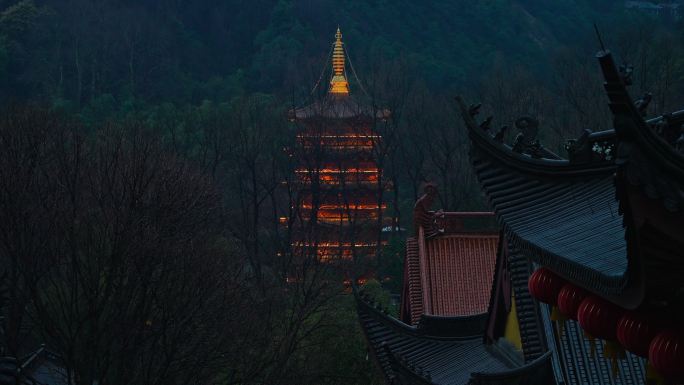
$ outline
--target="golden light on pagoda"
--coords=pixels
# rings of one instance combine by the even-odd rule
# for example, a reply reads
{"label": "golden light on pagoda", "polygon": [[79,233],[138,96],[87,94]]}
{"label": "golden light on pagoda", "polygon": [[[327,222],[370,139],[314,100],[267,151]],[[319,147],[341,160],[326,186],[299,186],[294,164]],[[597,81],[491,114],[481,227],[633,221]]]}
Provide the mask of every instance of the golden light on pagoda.
{"label": "golden light on pagoda", "polygon": [[[380,194],[382,173],[377,161],[374,150],[383,137],[375,131],[374,119],[380,118],[370,106],[364,106],[351,98],[346,69],[347,58],[341,31],[338,27],[332,49],[331,62],[326,63],[326,67],[332,64],[332,72],[326,97],[310,106],[295,110],[290,116],[295,116],[300,110],[302,118],[297,120],[297,152],[298,163],[294,171],[295,178],[292,187],[301,189],[301,195],[291,203],[292,210],[301,221],[287,221],[293,228],[292,250],[297,255],[318,256],[320,261],[333,263],[353,260],[353,257],[374,258],[378,248],[385,244],[385,240],[380,240],[382,212],[386,209]],[[319,242],[308,243],[305,239],[315,239]]]}
{"label": "golden light on pagoda", "polygon": [[345,73],[345,56],[342,39],[342,35],[339,26],[335,35],[336,39],[334,45],[332,57],[333,75],[330,84],[330,93],[334,94],[343,95],[349,94],[348,82]]}
{"label": "golden light on pagoda", "polygon": [[[327,210],[376,210],[380,208],[385,210],[386,206],[385,204],[380,206],[376,204],[360,204],[353,203],[349,204],[341,204],[337,205],[331,204],[327,204],[319,205],[318,211]],[[300,206],[305,209],[313,209],[313,206],[308,204],[304,204]]]}
{"label": "golden light on pagoda", "polygon": [[350,167],[346,168],[334,167],[327,167],[316,170],[310,170],[301,168],[294,170],[301,182],[309,182],[313,179],[317,179],[321,184],[332,185],[352,184],[355,183],[360,184],[378,181],[380,170],[374,166],[367,166],[365,167]]}

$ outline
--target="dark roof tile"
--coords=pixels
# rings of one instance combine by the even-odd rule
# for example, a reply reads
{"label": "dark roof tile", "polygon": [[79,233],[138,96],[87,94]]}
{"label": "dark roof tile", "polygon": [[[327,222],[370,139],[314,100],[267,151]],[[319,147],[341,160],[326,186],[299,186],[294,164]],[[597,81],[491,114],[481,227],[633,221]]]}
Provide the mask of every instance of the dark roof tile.
{"label": "dark roof tile", "polygon": [[612,298],[619,296],[630,283],[630,261],[627,254],[623,220],[615,197],[614,174],[616,167],[613,162],[573,163],[565,160],[549,159],[534,159],[523,154],[514,153],[510,147],[494,141],[488,133],[481,131],[473,118],[459,99],[471,141],[471,158],[478,178],[507,236],[515,247],[537,262],[550,268],[560,275],[598,293],[603,293]]}
{"label": "dark roof tile", "polygon": [[[372,353],[388,383],[398,376],[410,376],[413,383],[463,385],[470,383],[472,373],[479,373],[479,378],[495,378],[499,375],[515,375],[524,378],[537,378],[529,374],[538,370],[538,366],[518,366],[483,343],[482,331],[472,336],[472,326],[471,317],[444,319],[455,331],[468,329],[467,336],[449,337],[439,337],[427,334],[419,328],[407,325],[380,312],[357,296],[357,305],[360,322]],[[530,384],[538,382],[515,382],[522,384]],[[479,315],[474,317],[479,319],[483,317]],[[479,382],[484,384],[493,382]],[[436,318],[433,322],[439,322]],[[461,322],[463,327],[458,326]]]}

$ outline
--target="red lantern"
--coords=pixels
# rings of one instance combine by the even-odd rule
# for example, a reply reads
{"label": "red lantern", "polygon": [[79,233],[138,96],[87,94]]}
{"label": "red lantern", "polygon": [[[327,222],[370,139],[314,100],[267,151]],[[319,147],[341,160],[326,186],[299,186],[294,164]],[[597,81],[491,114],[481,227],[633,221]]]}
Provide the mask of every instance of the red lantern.
{"label": "red lantern", "polygon": [[651,342],[656,335],[664,327],[658,318],[643,312],[638,312],[630,311],[624,313],[617,323],[617,339],[622,345],[626,349],[637,355],[648,358],[649,348]]}
{"label": "red lantern", "polygon": [[570,319],[577,320],[577,313],[581,303],[589,294],[586,290],[569,283],[563,286],[560,291],[557,299],[558,307],[561,313]]}
{"label": "red lantern", "polygon": [[613,376],[618,376],[618,360],[625,357],[625,353],[621,346],[616,342],[616,327],[619,320],[623,313],[622,309],[596,296],[590,295],[581,302],[577,312],[577,318],[580,325],[589,336],[592,344],[592,356],[593,354],[593,338],[598,338],[606,340],[603,355],[611,360]]}
{"label": "red lantern", "polygon": [[580,325],[587,333],[596,338],[612,341],[616,340],[616,328],[618,321],[622,314],[622,310],[618,307],[596,296],[590,295],[581,302],[577,312],[577,318]]}
{"label": "red lantern", "polygon": [[677,382],[684,381],[684,331],[678,330],[668,329],[657,334],[650,343],[649,352],[649,361],[659,374],[667,380]]}
{"label": "red lantern", "polygon": [[539,268],[531,274],[528,283],[528,288],[530,293],[533,297],[541,302],[554,306],[557,304],[558,293],[560,292],[561,288],[564,284],[564,280],[546,268]]}

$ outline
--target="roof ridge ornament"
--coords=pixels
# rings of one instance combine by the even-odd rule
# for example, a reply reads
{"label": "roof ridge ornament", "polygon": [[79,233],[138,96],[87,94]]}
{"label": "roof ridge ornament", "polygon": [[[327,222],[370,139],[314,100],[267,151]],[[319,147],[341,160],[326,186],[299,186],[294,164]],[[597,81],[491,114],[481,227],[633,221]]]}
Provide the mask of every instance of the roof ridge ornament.
{"label": "roof ridge ornament", "polygon": [[634,102],[634,104],[638,111],[641,115],[642,117],[646,117],[647,113],[647,110],[649,105],[652,100],[652,95],[650,92],[646,92],[642,97]]}
{"label": "roof ridge ornament", "polygon": [[626,86],[630,86],[634,83],[633,82],[632,78],[634,69],[633,65],[626,63],[619,66],[619,73],[621,78],[623,82]]}
{"label": "roof ridge ornament", "polygon": [[594,132],[590,129],[585,129],[580,137],[567,140],[565,146],[570,161],[574,163],[584,163],[597,162],[614,161],[615,145],[616,139],[614,130]]}
{"label": "roof ridge ornament", "polygon": [[545,155],[542,150],[543,147],[537,138],[539,127],[539,121],[533,117],[527,116],[519,117],[515,122],[515,126],[520,132],[516,137],[512,149],[513,151],[518,153],[527,154],[534,158],[541,158]]}
{"label": "roof ridge ornament", "polygon": [[467,106],[460,96],[456,96],[455,98],[463,119],[469,131],[476,132],[487,141],[503,145],[503,148],[514,153],[523,154],[535,159],[558,160],[563,160],[561,157],[544,147],[537,138],[539,127],[539,120],[530,116],[525,116],[518,118],[515,122],[515,127],[521,132],[516,136],[512,147],[505,143],[506,135],[510,127],[506,125],[501,126],[498,132],[493,133],[491,130],[493,119],[490,115],[482,121],[478,123],[477,117],[481,111],[482,104],[472,104]]}
{"label": "roof ridge ornament", "polygon": [[494,136],[493,138],[496,142],[501,143],[503,144],[506,133],[509,128],[509,126],[504,124]]}
{"label": "roof ridge ornament", "polygon": [[424,193],[416,202],[413,209],[414,223],[414,230],[418,236],[419,232],[419,228],[422,228],[424,233],[425,238],[432,238],[444,232],[438,228],[436,221],[436,212],[430,209],[439,195],[437,185],[428,182],[424,186]]}

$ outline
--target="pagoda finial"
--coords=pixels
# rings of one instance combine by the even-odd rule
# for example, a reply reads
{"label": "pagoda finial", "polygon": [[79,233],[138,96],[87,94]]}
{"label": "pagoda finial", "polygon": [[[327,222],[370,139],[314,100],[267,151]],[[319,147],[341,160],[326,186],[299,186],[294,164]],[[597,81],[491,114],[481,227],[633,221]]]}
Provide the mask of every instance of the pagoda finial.
{"label": "pagoda finial", "polygon": [[345,73],[345,54],[342,39],[342,34],[338,25],[338,27],[335,36],[335,40],[332,57],[333,75],[330,84],[330,93],[337,94],[348,94],[349,92],[348,82]]}

